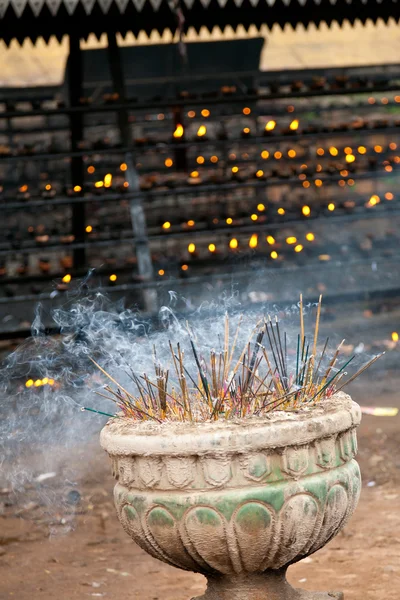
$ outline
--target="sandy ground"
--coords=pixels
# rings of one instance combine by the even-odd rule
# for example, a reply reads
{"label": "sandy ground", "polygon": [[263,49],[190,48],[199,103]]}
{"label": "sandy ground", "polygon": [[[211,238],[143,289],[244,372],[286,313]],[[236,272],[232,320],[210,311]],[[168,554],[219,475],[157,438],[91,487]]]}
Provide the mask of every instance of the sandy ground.
{"label": "sandy ground", "polygon": [[[116,518],[111,498],[113,485],[108,460],[94,441],[68,455],[56,478],[29,486],[18,496],[3,489],[0,496],[0,600],[14,597],[19,600],[70,600],[94,597],[151,600],[188,600],[205,589],[204,577],[174,569],[151,558],[138,548],[123,531]],[[355,515],[345,530],[320,552],[289,568],[289,578],[292,584],[308,589],[344,590],[346,600],[398,600],[400,588],[400,459],[398,452],[400,437],[400,417],[384,418],[365,416],[360,431],[360,462],[364,478],[362,497]],[[353,385],[352,395],[364,405],[400,405],[400,399],[396,393],[397,381],[389,375],[383,379],[378,378]],[[69,495],[62,509],[49,502],[53,494],[58,497],[64,493],[65,474],[75,468],[77,485],[73,489],[81,494],[76,505]]]}

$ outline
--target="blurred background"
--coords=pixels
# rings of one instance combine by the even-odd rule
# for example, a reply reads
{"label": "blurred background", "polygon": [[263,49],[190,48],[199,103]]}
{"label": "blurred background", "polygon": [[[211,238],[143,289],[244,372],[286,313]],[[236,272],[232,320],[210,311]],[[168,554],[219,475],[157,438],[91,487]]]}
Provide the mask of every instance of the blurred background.
{"label": "blurred background", "polygon": [[161,566],[132,545],[115,521],[111,498],[112,481],[94,438],[103,421],[78,412],[87,394],[84,376],[92,376],[86,365],[75,361],[87,333],[94,336],[93,349],[136,334],[137,319],[156,329],[160,326],[160,307],[167,306],[183,319],[205,306],[228,304],[245,309],[280,311],[290,305],[294,321],[300,292],[311,316],[313,303],[323,294],[322,335],[339,342],[345,336],[344,355],[357,354],[360,361],[384,350],[387,354],[349,390],[366,412],[360,434],[360,458],[364,479],[362,502],[350,527],[326,549],[290,569],[292,582],[308,589],[346,588],[346,600],[398,600],[400,547],[398,501],[400,493],[398,364],[400,325],[400,39],[398,31],[400,4],[397,0],[53,0],[0,0],[0,356],[5,359],[0,368],[0,569],[7,568],[0,597],[18,596],[19,600],[63,598],[116,595],[145,600],[183,600],[203,590],[203,579]]}
{"label": "blurred background", "polygon": [[399,41],[397,2],[268,2],[268,10],[255,3],[169,3],[42,3],[3,6],[3,22],[11,24],[3,37],[0,100],[0,202],[3,216],[0,226],[0,338],[5,345],[28,337],[38,300],[47,312],[65,302],[65,294],[90,272],[86,285],[153,316],[167,300],[170,289],[186,299],[181,309],[193,307],[235,285],[242,303],[295,301],[301,291],[312,301],[322,292],[333,319],[341,306],[363,320],[379,315],[383,338],[396,341],[395,313],[399,289],[399,197],[397,186],[400,157],[400,67],[396,62]]}

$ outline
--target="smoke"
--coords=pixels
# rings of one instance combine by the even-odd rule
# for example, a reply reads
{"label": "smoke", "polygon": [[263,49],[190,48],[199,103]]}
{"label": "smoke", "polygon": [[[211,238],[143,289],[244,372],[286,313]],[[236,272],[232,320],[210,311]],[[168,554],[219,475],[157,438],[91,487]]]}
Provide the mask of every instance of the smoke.
{"label": "smoke", "polygon": [[[185,365],[190,373],[196,374],[196,365],[190,346],[190,334],[194,339],[201,356],[208,357],[211,350],[221,351],[224,345],[225,315],[229,314],[230,333],[232,337],[241,319],[240,333],[236,351],[237,358],[258,321],[268,314],[280,317],[288,334],[288,346],[295,347],[298,329],[298,304],[290,305],[283,310],[275,305],[258,303],[257,308],[243,310],[238,292],[233,289],[195,308],[182,296],[170,290],[168,304],[162,307],[154,320],[144,319],[138,310],[126,308],[123,301],[113,302],[106,296],[99,293],[89,293],[83,284],[68,296],[64,304],[49,312],[38,305],[32,327],[32,336],[6,358],[0,370],[0,487],[11,488],[17,496],[33,485],[51,517],[67,510],[71,516],[71,505],[80,500],[77,485],[78,474],[64,462],[66,456],[94,439],[107,418],[81,411],[82,405],[113,413],[115,408],[112,403],[97,394],[109,382],[94,365],[91,359],[95,360],[123,386],[132,390],[131,371],[139,375],[147,374],[153,379],[153,349],[156,348],[157,359],[162,366],[171,367],[170,341],[174,348],[179,343],[185,355]],[[61,333],[49,337],[45,332],[49,322]],[[306,308],[306,322],[311,320],[312,304]]]}
{"label": "smoke", "polygon": [[[82,405],[113,413],[115,405],[96,394],[108,383],[90,359],[94,359],[123,385],[132,389],[129,372],[153,374],[152,349],[156,345],[159,362],[170,361],[168,342],[186,344],[188,336],[185,318],[178,318],[179,311],[186,311],[199,345],[205,349],[219,346],[225,310],[238,311],[237,296],[223,294],[214,302],[205,303],[194,311],[186,299],[170,291],[168,305],[161,307],[157,319],[145,320],[137,310],[125,308],[123,301],[113,303],[104,295],[98,293],[90,294],[83,284],[70,294],[62,306],[58,306],[51,311],[38,305],[32,325],[31,337],[6,358],[0,368],[0,488],[11,489],[16,498],[26,496],[28,489],[35,488],[37,496],[52,520],[55,515],[71,509],[71,493],[77,490],[77,475],[68,465],[68,456],[96,436],[107,418],[81,411]],[[45,333],[48,326],[57,328],[59,335],[49,336]]]}

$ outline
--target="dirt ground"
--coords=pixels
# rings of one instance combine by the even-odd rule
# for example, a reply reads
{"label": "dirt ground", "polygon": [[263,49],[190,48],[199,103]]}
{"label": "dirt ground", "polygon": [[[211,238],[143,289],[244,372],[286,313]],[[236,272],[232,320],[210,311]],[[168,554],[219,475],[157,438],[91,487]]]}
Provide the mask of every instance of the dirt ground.
{"label": "dirt ground", "polygon": [[[123,531],[116,518],[112,502],[112,480],[108,459],[94,442],[65,457],[65,465],[55,477],[27,487],[23,494],[16,495],[6,489],[0,489],[0,598],[22,600],[70,600],[97,597],[130,600],[188,600],[205,589],[205,580],[202,576],[179,571],[153,559],[137,547]],[[346,600],[399,600],[400,591],[400,420],[399,416],[391,418],[364,416],[359,436],[359,459],[363,474],[363,489],[359,507],[346,529],[321,551],[289,568],[289,580],[295,586],[313,590],[344,590]],[[378,377],[353,385],[352,396],[363,405],[400,406],[400,398],[396,392],[399,381],[386,372],[384,382]],[[81,473],[76,479],[77,485],[68,492],[62,508],[55,510],[49,499],[63,493],[57,488],[57,480],[65,482],[63,468],[71,470],[71,466]]]}

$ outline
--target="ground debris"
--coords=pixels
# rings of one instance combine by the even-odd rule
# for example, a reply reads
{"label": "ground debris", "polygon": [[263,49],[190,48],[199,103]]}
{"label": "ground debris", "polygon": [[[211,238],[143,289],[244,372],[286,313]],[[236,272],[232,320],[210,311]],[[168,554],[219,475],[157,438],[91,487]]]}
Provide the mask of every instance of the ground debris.
{"label": "ground debris", "polygon": [[17,510],[15,514],[17,515],[21,515],[24,513],[29,512],[37,508],[39,508],[39,504],[38,504],[35,502],[31,501],[24,505],[19,509]]}
{"label": "ground debris", "polygon": [[34,481],[38,483],[41,483],[49,479],[53,478],[57,476],[57,473],[55,472],[49,472],[47,473],[43,473],[36,477]]}

